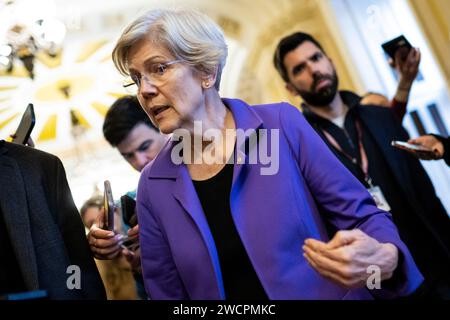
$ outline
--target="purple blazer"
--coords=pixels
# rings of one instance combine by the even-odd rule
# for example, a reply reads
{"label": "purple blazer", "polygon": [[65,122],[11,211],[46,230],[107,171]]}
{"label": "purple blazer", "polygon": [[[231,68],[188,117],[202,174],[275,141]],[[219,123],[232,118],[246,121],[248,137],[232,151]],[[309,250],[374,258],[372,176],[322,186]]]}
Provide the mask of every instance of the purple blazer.
{"label": "purple blazer", "polygon": [[[234,165],[230,204],[234,222],[257,275],[270,299],[353,299],[392,298],[410,294],[419,286],[423,279],[405,245],[401,240],[389,214],[377,208],[368,192],[335,157],[296,108],[286,103],[251,107],[242,101],[234,99],[222,99],[233,114],[237,129],[279,129],[279,169],[276,175],[261,175],[262,164],[248,164],[248,155],[241,150],[242,146],[235,145],[235,155],[243,161]],[[177,142],[169,141],[154,160],[143,170],[139,183],[137,197],[138,218],[140,227],[141,259],[145,287],[151,299],[226,299],[217,251],[199,200],[186,166],[174,164],[171,160],[171,151]],[[393,278],[381,284],[381,290],[349,289],[343,288],[324,278],[313,269],[303,257],[301,248],[306,238],[312,238],[328,241],[326,222],[338,229],[351,229],[358,228],[383,243],[391,243],[397,246],[400,255],[399,264]]]}

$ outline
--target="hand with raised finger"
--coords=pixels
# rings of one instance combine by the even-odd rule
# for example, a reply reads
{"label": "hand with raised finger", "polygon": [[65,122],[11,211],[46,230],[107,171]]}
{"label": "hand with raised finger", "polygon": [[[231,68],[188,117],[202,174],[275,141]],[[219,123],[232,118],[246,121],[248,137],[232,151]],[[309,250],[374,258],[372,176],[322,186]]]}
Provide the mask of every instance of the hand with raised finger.
{"label": "hand with raised finger", "polygon": [[394,98],[397,101],[403,103],[407,103],[409,98],[413,83],[418,74],[419,70],[419,66],[421,58],[421,54],[419,48],[411,48],[408,52],[408,48],[402,48],[397,51],[395,57],[395,68],[399,76],[399,80]]}
{"label": "hand with raised finger", "polygon": [[419,70],[419,66],[421,59],[421,54],[419,48],[412,48],[405,54],[401,49],[396,52],[395,67],[400,76],[400,80],[411,83],[413,82],[417,75]]}
{"label": "hand with raised finger", "polygon": [[348,231],[340,231],[327,243],[312,239],[307,239],[303,247],[305,258],[308,262],[318,273],[340,285],[347,288],[360,288],[365,286],[367,280],[371,274],[368,270],[372,266],[376,266],[380,268],[382,281],[390,278],[397,266],[398,260],[398,250],[394,245],[387,243],[383,244],[359,230],[357,229]]}

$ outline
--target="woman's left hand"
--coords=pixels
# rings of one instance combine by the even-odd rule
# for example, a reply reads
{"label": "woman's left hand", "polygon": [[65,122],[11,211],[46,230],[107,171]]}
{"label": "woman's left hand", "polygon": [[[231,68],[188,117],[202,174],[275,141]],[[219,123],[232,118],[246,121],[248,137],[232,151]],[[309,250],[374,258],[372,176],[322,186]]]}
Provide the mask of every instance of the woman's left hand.
{"label": "woman's left hand", "polygon": [[368,278],[372,275],[371,266],[375,266],[379,268],[380,272],[380,282],[387,279],[391,278],[393,273],[397,266],[398,260],[398,249],[393,245],[389,243],[381,243],[366,234],[360,230],[356,229],[354,230],[337,232],[333,239],[327,243],[312,239],[307,239],[303,247],[305,258],[314,269],[323,276],[347,288],[360,288],[366,286]]}

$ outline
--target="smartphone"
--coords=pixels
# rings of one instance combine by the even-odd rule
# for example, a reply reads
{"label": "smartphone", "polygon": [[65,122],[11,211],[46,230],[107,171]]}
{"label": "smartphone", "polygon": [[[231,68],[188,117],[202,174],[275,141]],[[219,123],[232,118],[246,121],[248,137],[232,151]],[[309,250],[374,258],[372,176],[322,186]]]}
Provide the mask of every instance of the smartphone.
{"label": "smartphone", "polygon": [[128,238],[128,236],[126,236],[123,238],[122,247],[123,247],[131,251],[133,251],[137,250],[140,246],[140,245],[139,241],[137,237],[132,238]]}
{"label": "smartphone", "polygon": [[114,211],[115,207],[114,200],[112,194],[111,185],[109,181],[105,179],[104,184],[104,207],[105,211],[104,218],[103,229],[111,231],[114,231]]}
{"label": "smartphone", "polygon": [[405,59],[409,52],[412,47],[412,46],[409,41],[408,41],[404,35],[400,35],[400,36],[393,39],[382,44],[382,47],[385,52],[394,60],[395,60],[395,55],[398,50],[402,48],[406,48],[409,50],[405,50],[405,53],[403,57],[402,55],[402,59]]}
{"label": "smartphone", "polygon": [[17,129],[11,142],[24,145],[27,143],[36,121],[35,116],[33,104],[29,103],[24,113]]}
{"label": "smartphone", "polygon": [[411,152],[415,153],[419,152],[420,153],[429,153],[434,154],[433,150],[419,145],[410,144],[406,142],[400,141],[395,141],[395,140],[391,142],[391,145],[397,148]]}
{"label": "smartphone", "polygon": [[133,227],[137,224],[137,218],[135,210],[136,206],[136,202],[134,199],[127,195],[123,195],[120,200],[121,200],[121,202],[122,216],[124,221],[128,226]]}

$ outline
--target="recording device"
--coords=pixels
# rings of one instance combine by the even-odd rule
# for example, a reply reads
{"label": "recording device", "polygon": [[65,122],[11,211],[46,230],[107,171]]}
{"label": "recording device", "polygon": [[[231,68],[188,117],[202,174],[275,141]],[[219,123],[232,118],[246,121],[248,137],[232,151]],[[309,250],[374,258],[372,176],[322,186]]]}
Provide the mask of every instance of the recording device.
{"label": "recording device", "polygon": [[416,145],[401,141],[395,141],[395,140],[391,142],[391,145],[397,148],[408,151],[414,153],[427,153],[434,154],[433,150],[419,145]]}
{"label": "recording device", "polygon": [[122,216],[125,223],[132,228],[133,227],[138,224],[137,223],[137,217],[135,209],[136,207],[136,202],[134,199],[127,195],[123,195],[120,199],[121,200]]}
{"label": "recording device", "polygon": [[29,103],[24,113],[17,129],[15,133],[11,142],[24,145],[27,143],[36,121],[35,116],[33,104]]}
{"label": "recording device", "polygon": [[115,207],[110,183],[107,179],[104,182],[104,207],[105,211],[104,218],[103,229],[111,231],[114,231],[114,211]]}
{"label": "recording device", "polygon": [[[134,199],[127,195],[123,195],[121,198],[121,202],[122,216],[124,222],[131,228],[137,225],[136,202]],[[136,250],[139,246],[139,242],[137,237],[130,238],[126,237],[123,240],[122,246],[132,251]]]}
{"label": "recording device", "polygon": [[398,50],[402,48],[407,48],[402,55],[401,59],[405,59],[412,48],[412,46],[403,34],[400,36],[395,38],[391,40],[386,42],[381,45],[383,49],[392,59],[393,60],[395,60],[395,55]]}

